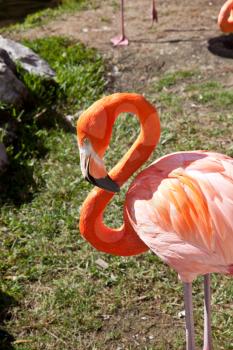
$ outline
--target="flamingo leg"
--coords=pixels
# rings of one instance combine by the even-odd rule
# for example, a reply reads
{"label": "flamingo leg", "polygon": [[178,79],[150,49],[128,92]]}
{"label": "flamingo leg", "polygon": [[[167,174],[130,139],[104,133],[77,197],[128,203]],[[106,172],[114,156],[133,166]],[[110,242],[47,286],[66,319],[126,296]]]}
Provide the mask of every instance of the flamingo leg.
{"label": "flamingo leg", "polygon": [[210,298],[211,300],[210,281],[210,274],[206,274],[205,276],[204,274],[204,345],[203,350],[212,350],[212,345],[211,326],[211,305]]}
{"label": "flamingo leg", "polygon": [[154,21],[158,22],[158,16],[155,3],[155,0],[152,0],[152,25]]}
{"label": "flamingo leg", "polygon": [[192,295],[192,283],[184,283],[184,298],[185,312],[186,332],[186,350],[195,350],[194,330],[193,310]]}
{"label": "flamingo leg", "polygon": [[124,46],[128,45],[128,40],[126,36],[125,35],[124,17],[124,0],[121,0],[121,35],[115,37],[111,39],[111,43],[112,42],[114,46],[118,46],[119,45]]}

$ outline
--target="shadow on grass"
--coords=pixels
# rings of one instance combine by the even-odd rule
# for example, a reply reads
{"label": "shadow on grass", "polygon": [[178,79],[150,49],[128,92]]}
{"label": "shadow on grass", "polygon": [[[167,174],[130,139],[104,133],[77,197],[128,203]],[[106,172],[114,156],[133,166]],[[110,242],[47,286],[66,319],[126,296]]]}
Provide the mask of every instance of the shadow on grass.
{"label": "shadow on grass", "polygon": [[36,189],[37,185],[33,176],[34,167],[33,164],[33,158],[41,158],[46,155],[47,151],[42,138],[36,134],[38,127],[32,122],[26,118],[22,121],[14,118],[9,114],[5,114],[5,120],[3,117],[1,127],[6,131],[2,141],[7,149],[9,164],[4,173],[0,175],[0,203],[14,203],[15,205],[19,205],[32,199],[32,194]]}
{"label": "shadow on grass", "polygon": [[33,197],[33,193],[35,193],[37,189],[37,185],[33,177],[33,168],[25,164],[18,164],[15,162],[10,165],[6,171],[1,175],[0,180],[0,192],[1,190],[0,199],[0,204],[11,203],[17,206],[27,202],[31,201]]}
{"label": "shadow on grass", "polygon": [[55,111],[46,110],[41,112],[36,122],[36,126],[32,128],[28,128],[27,120],[25,123],[20,123],[18,128],[16,127],[17,138],[10,144],[14,150],[14,154],[9,156],[9,165],[7,169],[0,177],[0,204],[5,204],[7,203],[19,206],[24,203],[30,202],[33,198],[33,197],[44,184],[42,178],[36,178],[34,174],[35,170],[34,164],[35,160],[43,159],[47,154],[48,150],[45,145],[44,137],[36,134],[36,131],[41,130],[50,130],[58,128],[62,129],[66,132],[75,133],[76,129],[60,114]]}
{"label": "shadow on grass", "polygon": [[13,340],[14,342],[14,337],[8,333],[8,332],[1,328],[0,329],[0,349],[3,350],[14,350],[15,348],[12,344]]}
{"label": "shadow on grass", "polygon": [[[43,96],[32,95],[27,106],[24,106],[25,110],[24,109],[21,117],[20,110],[16,112],[10,108],[1,112],[0,128],[5,129],[5,135],[3,138],[3,142],[6,147],[9,160],[9,165],[6,171],[0,177],[0,204],[13,204],[17,206],[31,201],[33,197],[44,184],[42,178],[35,177],[35,165],[37,161],[44,158],[48,152],[46,145],[46,130],[53,129],[62,129],[68,132],[75,133],[75,128],[64,117],[53,108],[53,105],[57,103],[58,98],[57,93],[59,86],[55,83],[52,84],[51,94],[48,101],[46,100],[47,96],[43,92],[50,89],[48,83],[44,81],[41,90]],[[19,117],[13,117],[13,114],[19,115]]]}
{"label": "shadow on grass", "polygon": [[11,296],[5,293],[0,290],[0,349],[3,350],[13,350],[15,349],[12,343],[14,342],[15,338],[4,329],[4,321],[9,319],[11,318],[11,314],[10,309],[12,306],[17,305],[17,301]]}
{"label": "shadow on grass", "polygon": [[53,8],[59,5],[62,2],[59,0],[46,0],[36,1],[28,0],[24,1],[8,0],[9,1],[0,2],[0,27],[11,23],[21,22],[26,18],[28,14],[31,14],[36,12],[40,10],[43,10],[47,8]]}
{"label": "shadow on grass", "polygon": [[208,50],[215,55],[226,58],[230,58],[233,59],[233,34],[228,34],[230,35],[220,35],[222,36],[212,38],[208,40]]}

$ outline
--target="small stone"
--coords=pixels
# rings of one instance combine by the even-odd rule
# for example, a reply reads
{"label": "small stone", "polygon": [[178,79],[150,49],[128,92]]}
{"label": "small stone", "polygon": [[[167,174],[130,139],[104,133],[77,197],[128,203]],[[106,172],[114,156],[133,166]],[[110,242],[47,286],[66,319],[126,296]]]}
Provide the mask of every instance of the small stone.
{"label": "small stone", "polygon": [[107,269],[109,266],[109,264],[107,262],[100,258],[99,257],[96,261],[96,265],[97,265],[103,269]]}
{"label": "small stone", "polygon": [[181,319],[185,317],[185,310],[182,310],[182,311],[178,313],[178,317]]}
{"label": "small stone", "polygon": [[74,121],[74,116],[72,115],[67,115],[63,117],[68,121],[68,122],[72,124]]}
{"label": "small stone", "polygon": [[119,76],[121,74],[117,66],[113,66],[112,75],[115,76]]}
{"label": "small stone", "polygon": [[109,320],[110,319],[110,315],[104,315],[102,316],[104,320]]}
{"label": "small stone", "polygon": [[75,133],[76,131],[76,129],[74,125],[74,116],[72,115],[67,115],[63,117],[63,120],[65,128]]}

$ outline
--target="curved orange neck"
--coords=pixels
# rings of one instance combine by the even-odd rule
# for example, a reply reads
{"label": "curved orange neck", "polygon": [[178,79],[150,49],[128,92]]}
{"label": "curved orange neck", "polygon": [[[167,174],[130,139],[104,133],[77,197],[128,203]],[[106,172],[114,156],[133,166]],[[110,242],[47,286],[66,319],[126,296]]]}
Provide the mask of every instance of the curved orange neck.
{"label": "curved orange neck", "polygon": [[[154,149],[160,137],[160,123],[156,109],[145,100],[142,96],[135,94],[128,94],[115,94],[102,100],[102,104],[106,102],[107,117],[113,119],[113,123],[118,115],[123,112],[133,113],[138,116],[141,126],[141,130],[140,134],[135,142],[129,150],[116,166],[112,170],[109,175],[115,181],[120,185],[127,181],[130,176],[146,161]],[[81,209],[80,218],[80,233],[97,249],[115,255],[125,256],[136,255],[148,250],[147,246],[142,242],[133,229],[129,222],[126,211],[124,209],[124,223],[121,228],[115,229],[107,227],[103,222],[103,214],[106,207],[114,195],[114,194],[95,187],[85,201]]]}

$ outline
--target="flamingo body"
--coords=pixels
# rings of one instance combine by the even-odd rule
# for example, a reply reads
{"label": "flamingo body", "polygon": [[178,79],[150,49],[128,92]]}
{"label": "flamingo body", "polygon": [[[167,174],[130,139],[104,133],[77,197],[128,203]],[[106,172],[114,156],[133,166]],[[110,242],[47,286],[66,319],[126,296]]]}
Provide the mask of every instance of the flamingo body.
{"label": "flamingo body", "polygon": [[218,17],[218,23],[220,30],[226,33],[230,33],[233,32],[233,0],[229,0],[225,2],[221,8]]}
{"label": "flamingo body", "polygon": [[[160,135],[160,124],[157,110],[141,95],[129,93],[118,93],[103,98],[96,102],[81,115],[77,124],[78,143],[80,152],[81,168],[84,178],[96,186],[88,196],[81,209],[79,226],[81,234],[97,249],[115,255],[128,256],[143,253],[149,248],[165,262],[176,270],[184,284],[184,297],[186,329],[186,350],[195,350],[194,325],[192,299],[192,280],[199,275],[204,275],[204,345],[203,350],[212,350],[210,311],[210,272],[218,272],[233,275],[233,159],[223,154],[204,151],[180,152],[170,154],[157,160],[139,174],[132,183],[127,193],[124,208],[124,224],[118,228],[107,227],[103,220],[103,214],[106,207],[114,195],[120,188],[138,169],[148,158],[158,143]],[[104,154],[110,142],[113,125],[118,115],[123,112],[135,113],[139,119],[141,126],[140,134],[132,146],[108,175],[103,159]]]}
{"label": "flamingo body", "polygon": [[177,271],[182,281],[191,283],[195,277],[212,272],[231,273],[233,264],[233,160],[221,154],[201,151],[183,152],[170,154],[156,161],[138,175],[131,185],[126,198],[126,208],[131,224],[143,242],[166,263]]}

